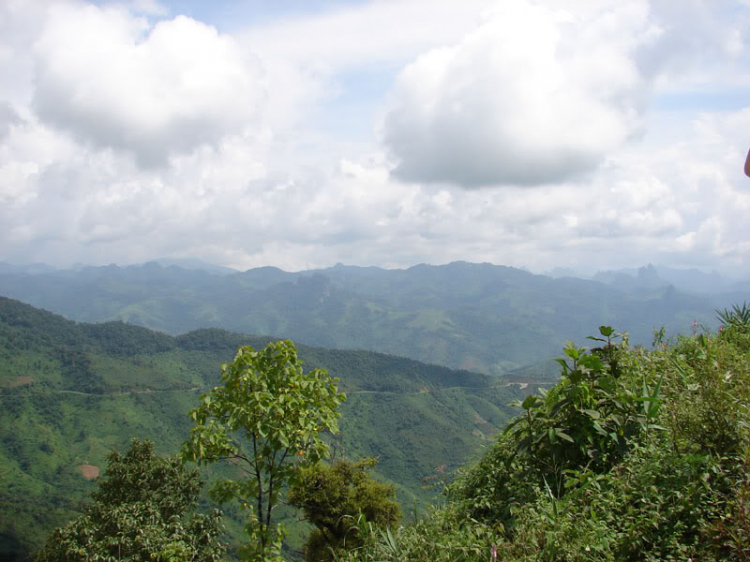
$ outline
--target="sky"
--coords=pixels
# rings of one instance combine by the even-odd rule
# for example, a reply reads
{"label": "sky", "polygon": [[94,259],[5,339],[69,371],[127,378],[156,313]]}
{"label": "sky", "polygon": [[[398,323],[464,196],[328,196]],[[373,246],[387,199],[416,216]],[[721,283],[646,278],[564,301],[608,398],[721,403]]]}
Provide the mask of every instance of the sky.
{"label": "sky", "polygon": [[163,1],[1,0],[0,5],[0,260],[17,264],[42,262],[57,266],[139,263],[160,258],[191,258],[240,269],[270,265],[293,271],[342,264],[396,268],[455,261],[488,262],[543,272],[560,266],[583,272],[654,264],[719,271],[730,276],[750,276],[750,180],[742,172],[750,141],[750,0],[265,0]]}

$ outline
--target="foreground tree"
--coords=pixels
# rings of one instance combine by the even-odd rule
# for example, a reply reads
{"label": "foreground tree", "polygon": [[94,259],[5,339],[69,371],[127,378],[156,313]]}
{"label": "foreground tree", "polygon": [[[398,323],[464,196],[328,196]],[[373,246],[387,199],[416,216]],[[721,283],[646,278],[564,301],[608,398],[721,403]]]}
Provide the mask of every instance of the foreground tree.
{"label": "foreground tree", "polygon": [[114,452],[109,455],[107,468],[99,483],[98,490],[92,494],[93,503],[85,508],[83,515],[65,527],[55,530],[42,550],[36,557],[36,562],[103,562],[125,560],[136,562],[181,562],[195,560],[210,562],[221,560],[225,550],[218,540],[223,530],[218,511],[209,516],[191,514],[195,508],[201,486],[197,471],[185,469],[178,456],[163,458],[156,456],[151,442],[134,439],[128,452],[124,455]]}
{"label": "foreground tree", "polygon": [[394,528],[398,523],[401,516],[399,504],[394,501],[396,486],[375,481],[368,472],[377,462],[375,458],[366,458],[353,463],[342,459],[329,466],[320,464],[304,469],[299,480],[290,490],[288,501],[303,511],[307,520],[316,527],[309,535],[304,548],[306,562],[325,562],[336,560],[344,551],[362,547],[361,529],[368,523],[381,528]]}
{"label": "foreground tree", "polygon": [[290,340],[269,343],[264,349],[256,352],[250,345],[241,347],[232,363],[222,365],[221,385],[202,397],[200,406],[190,413],[195,425],[183,450],[183,459],[204,464],[224,460],[231,462],[246,474],[247,478],[220,481],[211,490],[212,497],[220,503],[236,499],[248,513],[247,531],[250,539],[244,553],[248,559],[262,561],[281,560],[281,544],[284,533],[283,526],[272,524],[272,511],[280,502],[282,489],[299,478],[301,468],[314,464],[329,454],[328,445],[320,438],[323,431],[338,432],[338,407],[345,397],[337,389],[338,379],[331,378],[324,369],[315,369],[304,373],[294,345]]}

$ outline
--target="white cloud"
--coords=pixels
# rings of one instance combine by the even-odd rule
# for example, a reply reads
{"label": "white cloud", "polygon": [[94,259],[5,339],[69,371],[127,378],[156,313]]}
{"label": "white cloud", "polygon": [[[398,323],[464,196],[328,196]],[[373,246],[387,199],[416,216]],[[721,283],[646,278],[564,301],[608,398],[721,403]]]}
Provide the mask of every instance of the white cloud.
{"label": "white cloud", "polygon": [[[54,134],[31,124],[13,128],[9,141],[16,149],[13,162],[48,162],[40,165],[0,164],[0,191],[7,195],[0,208],[0,239],[5,240],[6,258],[21,261],[124,263],[143,261],[162,255],[190,256],[242,268],[272,264],[292,270],[343,263],[405,267],[421,262],[440,263],[462,259],[529,267],[540,272],[559,264],[583,268],[638,266],[647,262],[744,268],[750,259],[747,213],[750,208],[750,189],[742,187],[739,131],[750,124],[746,112],[706,117],[692,125],[670,131],[669,138],[646,136],[642,144],[612,155],[592,179],[529,189],[512,187],[502,190],[464,190],[399,183],[390,176],[386,155],[374,153],[308,168],[273,171],[252,156],[259,152],[251,137],[226,139],[218,149],[206,148],[172,158],[169,168],[141,169],[117,151],[81,151],[60,139],[56,150],[45,155],[32,139],[45,140],[38,145],[54,146]],[[650,123],[658,131],[662,122]]]}
{"label": "white cloud", "polygon": [[459,42],[423,53],[401,72],[382,125],[382,138],[395,160],[395,176],[408,181],[455,184],[468,188],[496,185],[536,185],[563,182],[593,172],[608,154],[642,135],[653,89],[664,91],[747,83],[741,64],[745,51],[743,34],[749,14],[700,0],[651,2],[645,1],[535,2],[531,0],[508,0],[499,4],[478,28],[464,36]]}
{"label": "white cloud", "polygon": [[[748,270],[750,262],[750,181],[741,175],[750,124],[749,111],[700,115],[644,109],[658,67],[667,69],[654,86],[680,92],[706,76],[726,84],[741,79],[726,70],[744,59],[746,40],[722,48],[719,26],[710,26],[683,62],[671,61],[683,51],[665,38],[693,15],[665,14],[666,0],[646,11],[643,3],[614,0],[551,0],[540,6],[502,2],[508,21],[493,13],[476,29],[481,1],[436,3],[423,0],[375,2],[253,29],[235,39],[186,17],[153,21],[133,16],[126,1],[105,8],[64,1],[32,3],[28,14],[13,1],[0,4],[0,260],[129,264],[164,256],[193,257],[242,268],[269,264],[296,269],[343,263],[404,267],[420,262],[483,261],[548,270],[557,265],[593,269],[660,263]],[[374,137],[353,139],[339,129],[337,95],[350,98],[346,115],[370,128],[374,111],[363,112],[356,95],[391,110],[384,130],[391,154]],[[404,158],[406,147],[419,157],[402,164],[424,163],[418,181],[405,183],[391,173],[394,153]],[[499,189],[458,189],[435,180],[475,185],[484,177],[518,184]],[[390,106],[381,97],[392,79],[407,62]],[[517,34],[518,14],[534,21]],[[401,153],[387,134],[400,133]],[[532,180],[552,182],[527,189]],[[712,56],[701,57],[701,43]]]}
{"label": "white cloud", "polygon": [[122,8],[75,4],[60,4],[52,7],[48,12],[44,29],[34,47],[35,61],[34,107],[44,121],[95,147],[120,149],[133,153],[141,165],[163,165],[171,154],[188,152],[205,143],[216,144],[227,135],[241,133],[256,122],[265,97],[262,72],[258,60],[241,50],[233,39],[202,23],[183,16],[161,21],[151,27],[145,19],[132,16]]}
{"label": "white cloud", "polygon": [[743,67],[747,31],[750,24],[750,12],[738,2],[732,0],[719,2],[711,0],[662,0],[651,2],[651,19],[658,24],[662,32],[654,48],[640,52],[638,63],[645,73],[657,76],[658,90],[670,92],[713,89],[719,89],[729,86],[750,86],[750,79]]}
{"label": "white cloud", "polygon": [[11,127],[14,126],[19,125],[22,121],[20,117],[10,104],[0,101],[0,141],[9,134]]}
{"label": "white cloud", "polygon": [[19,114],[22,109],[26,109],[31,96],[32,87],[31,83],[32,71],[32,65],[30,52],[32,43],[38,35],[45,12],[51,3],[41,0],[8,0],[0,3],[0,101],[12,105]]}
{"label": "white cloud", "polygon": [[503,2],[480,27],[466,36],[459,44],[425,53],[401,73],[383,128],[383,137],[398,163],[394,174],[410,181],[447,182],[469,187],[499,184],[533,185],[563,181],[594,169],[607,153],[641,130],[641,119],[648,88],[634,62],[635,51],[654,38],[645,1],[620,3],[608,10],[583,15],[549,8],[522,0]]}

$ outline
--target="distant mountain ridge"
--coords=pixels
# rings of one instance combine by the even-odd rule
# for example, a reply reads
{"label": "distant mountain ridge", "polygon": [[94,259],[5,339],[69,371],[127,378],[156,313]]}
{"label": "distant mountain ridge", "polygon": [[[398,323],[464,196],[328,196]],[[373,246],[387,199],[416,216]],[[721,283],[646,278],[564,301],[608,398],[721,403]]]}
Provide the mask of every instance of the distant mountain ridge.
{"label": "distant mountain ridge", "polygon": [[238,332],[273,335],[327,348],[368,349],[467,370],[498,374],[554,356],[568,339],[582,340],[603,323],[630,332],[633,342],[650,344],[653,332],[664,324],[670,334],[689,331],[695,323],[715,327],[715,309],[748,299],[747,287],[734,287],[727,293],[703,295],[685,293],[661,278],[652,266],[634,278],[623,273],[601,274],[604,282],[566,277],[556,279],[510,267],[459,262],[441,266],[420,265],[400,270],[338,265],[331,268],[291,273],[270,266],[224,275],[152,262],[139,266],[110,266],[37,273],[0,271],[0,294],[51,310],[78,321],[99,322],[119,319],[172,334],[208,327],[219,327]]}
{"label": "distant mountain ridge", "polygon": [[618,288],[625,291],[672,286],[682,292],[707,295],[715,295],[725,293],[745,292],[750,285],[750,279],[734,279],[723,276],[715,270],[709,272],[694,268],[681,269],[658,265],[649,264],[638,268],[626,268],[611,270],[601,270],[592,275],[583,275],[571,268],[557,267],[544,274],[554,278],[569,277],[595,280]]}
{"label": "distant mountain ridge", "polygon": [[750,280],[739,281],[726,278],[722,276],[716,271],[706,272],[696,269],[677,269],[649,264],[641,268],[600,271],[593,276],[593,280],[600,281],[626,291],[672,286],[681,291],[689,293],[712,295],[724,293],[741,292],[750,286]]}

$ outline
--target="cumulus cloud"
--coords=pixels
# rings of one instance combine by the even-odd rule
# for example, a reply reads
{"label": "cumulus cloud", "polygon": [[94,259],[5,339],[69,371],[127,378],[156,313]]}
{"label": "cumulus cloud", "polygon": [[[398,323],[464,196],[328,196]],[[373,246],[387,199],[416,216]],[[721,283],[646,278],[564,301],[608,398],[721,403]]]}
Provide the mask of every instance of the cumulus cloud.
{"label": "cumulus cloud", "polygon": [[0,192],[7,195],[0,206],[0,239],[4,241],[5,260],[20,261],[119,263],[141,262],[162,255],[193,257],[242,268],[272,264],[293,270],[337,263],[407,267],[419,262],[442,263],[460,259],[529,267],[540,272],[559,265],[597,269],[668,262],[677,266],[724,266],[746,271],[750,255],[747,214],[750,210],[750,189],[744,188],[740,161],[746,152],[740,132],[750,125],[748,112],[705,117],[688,126],[671,129],[658,120],[651,123],[654,130],[667,129],[667,138],[647,134],[641,145],[629,147],[609,159],[591,179],[529,189],[513,186],[502,190],[466,190],[405,184],[391,178],[386,155],[375,153],[315,167],[271,171],[251,156],[258,151],[249,139],[231,138],[217,151],[207,147],[172,158],[169,168],[141,169],[124,155],[105,151],[81,151],[62,142],[47,165],[35,165],[54,142],[33,125],[12,128],[9,141],[16,147],[29,146],[0,167]]}
{"label": "cumulus cloud", "polygon": [[0,101],[0,141],[7,136],[10,131],[11,126],[20,124],[22,121],[20,117],[10,104]]}
{"label": "cumulus cloud", "polygon": [[[389,36],[401,37],[433,3],[426,0],[368,3],[331,14],[316,14],[311,22],[277,20],[273,30],[233,39],[189,18],[152,20],[135,17],[134,6],[159,6],[149,2],[122,2],[106,7],[43,0],[19,2],[0,2],[0,76],[0,190],[0,259],[18,262],[43,261],[54,264],[143,262],[160,256],[191,257],[241,268],[269,265],[298,269],[343,263],[397,267],[457,260],[486,261],[546,271],[557,265],[591,269],[662,263],[748,271],[750,260],[750,184],[740,169],[747,150],[750,110],[721,114],[643,109],[652,88],[680,89],[748,75],[746,40],[723,49],[720,26],[709,25],[691,49],[666,37],[698,16],[664,12],[667,0],[647,11],[639,0],[558,0],[542,3],[571,11],[505,0],[471,33],[482,0],[473,0],[456,31],[452,24],[463,3],[429,13],[442,19],[391,50],[380,48]],[[322,108],[329,82],[348,88],[343,71],[360,94],[371,85],[369,71],[377,66],[377,91],[368,107],[385,103],[379,95],[389,87],[382,68],[403,68],[404,61],[415,61],[400,76],[382,128],[388,151],[378,141],[320,129],[323,123],[336,127],[342,111]],[[693,64],[666,63],[668,56],[704,51],[712,56],[690,55]],[[457,189],[440,181],[469,186],[510,182],[504,189]],[[717,63],[724,55],[746,69],[732,73]],[[394,156],[401,159],[400,175],[420,180],[406,183],[392,174]],[[346,113],[369,125],[374,110]],[[371,34],[349,49],[352,36]],[[656,68],[668,68],[668,80],[657,76]],[[341,32],[349,24],[358,31],[351,36]],[[247,53],[260,52],[263,67]],[[300,40],[280,49],[288,36]],[[519,17],[533,19],[523,30]]]}
{"label": "cumulus cloud", "polygon": [[71,134],[77,139],[98,148],[112,148],[133,153],[141,165],[164,165],[170,155],[188,152],[203,144],[216,144],[225,136],[244,132],[257,118],[265,97],[262,71],[258,60],[242,51],[232,38],[218,33],[216,29],[184,16],[158,22],[152,27],[145,18],[135,17],[123,8],[61,3],[48,11],[44,28],[34,47],[35,66],[33,106],[43,121]]}
{"label": "cumulus cloud", "polygon": [[709,0],[651,1],[651,19],[659,25],[660,33],[654,48],[642,50],[638,57],[638,65],[646,75],[657,75],[659,88],[667,90],[719,88],[727,85],[750,84],[745,72],[736,64],[743,60],[747,32],[750,16],[746,9],[733,2],[718,4]]}
{"label": "cumulus cloud", "polygon": [[644,123],[654,92],[689,92],[730,86],[747,88],[749,84],[743,61],[750,14],[735,3],[717,4],[706,0],[662,1],[635,0],[626,2],[607,0],[542,2],[531,0],[506,0],[490,11],[481,25],[454,44],[423,53],[399,74],[381,126],[382,139],[395,161],[394,176],[407,181],[456,184],[466,188],[496,185],[531,186],[568,181],[594,171],[612,152],[644,134]]}
{"label": "cumulus cloud", "polygon": [[634,53],[653,38],[654,30],[649,26],[647,5],[642,1],[620,3],[606,11],[582,14],[552,9],[523,0],[502,3],[481,25],[455,46],[433,50],[419,57],[400,74],[391,106],[383,123],[383,138],[398,162],[394,174],[406,180],[455,183],[467,187],[500,184],[533,185],[563,181],[593,169],[607,153],[640,131],[642,114],[648,87],[634,61]]}

